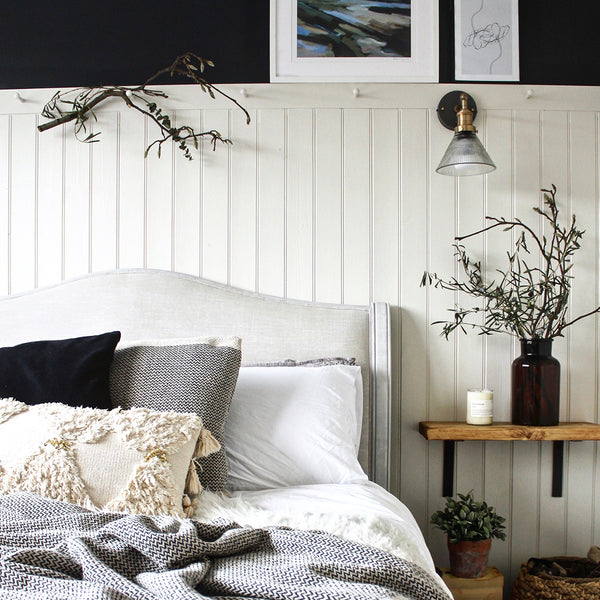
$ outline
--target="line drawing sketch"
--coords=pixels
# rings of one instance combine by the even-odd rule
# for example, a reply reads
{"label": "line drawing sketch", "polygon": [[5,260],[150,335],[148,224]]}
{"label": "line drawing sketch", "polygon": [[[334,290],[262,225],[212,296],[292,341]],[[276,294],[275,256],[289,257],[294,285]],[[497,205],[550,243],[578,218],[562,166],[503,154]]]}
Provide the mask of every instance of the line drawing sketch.
{"label": "line drawing sketch", "polygon": [[481,5],[479,9],[472,14],[470,19],[472,30],[463,40],[463,46],[467,47],[470,46],[477,50],[488,47],[491,44],[497,44],[498,48],[498,54],[489,64],[488,73],[492,75],[494,64],[502,57],[503,51],[502,42],[511,30],[510,25],[501,25],[497,22],[489,23],[482,27],[476,28],[475,23],[476,16],[483,11],[485,0],[481,0]]}
{"label": "line drawing sketch", "polygon": [[518,80],[518,0],[455,0],[455,45],[456,79],[493,80]]}

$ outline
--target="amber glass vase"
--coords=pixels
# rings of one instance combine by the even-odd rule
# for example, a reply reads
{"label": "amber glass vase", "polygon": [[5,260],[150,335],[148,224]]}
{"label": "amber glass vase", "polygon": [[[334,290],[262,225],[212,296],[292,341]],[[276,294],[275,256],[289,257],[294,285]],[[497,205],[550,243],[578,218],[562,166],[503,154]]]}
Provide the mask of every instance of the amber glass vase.
{"label": "amber glass vase", "polygon": [[560,362],[551,356],[552,344],[552,339],[521,339],[521,355],[513,361],[511,372],[511,400],[512,424],[537,426],[557,425],[559,420],[560,368]]}

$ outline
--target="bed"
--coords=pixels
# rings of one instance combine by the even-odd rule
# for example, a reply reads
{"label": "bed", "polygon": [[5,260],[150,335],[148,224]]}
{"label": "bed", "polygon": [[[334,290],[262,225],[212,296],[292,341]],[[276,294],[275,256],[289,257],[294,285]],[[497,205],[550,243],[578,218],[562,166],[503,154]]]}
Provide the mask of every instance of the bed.
{"label": "bed", "polygon": [[3,598],[341,598],[448,598],[449,592],[437,574],[420,530],[407,508],[386,490],[389,481],[390,365],[389,307],[383,303],[357,307],[305,303],[258,295],[179,273],[135,269],[97,273],[0,300],[0,550],[0,590]]}

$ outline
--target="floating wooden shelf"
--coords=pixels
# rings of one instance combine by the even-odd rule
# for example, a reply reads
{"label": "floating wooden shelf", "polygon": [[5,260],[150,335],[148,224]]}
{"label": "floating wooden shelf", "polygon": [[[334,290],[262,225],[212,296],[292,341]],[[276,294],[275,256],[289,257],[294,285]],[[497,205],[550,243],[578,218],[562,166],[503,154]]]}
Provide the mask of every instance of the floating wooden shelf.
{"label": "floating wooden shelf", "polygon": [[562,497],[562,485],[564,446],[564,441],[600,440],[600,424],[585,422],[577,422],[561,423],[555,426],[529,426],[515,425],[505,422],[500,422],[489,425],[471,425],[464,422],[442,421],[424,421],[419,423],[419,432],[428,440],[440,440],[444,442],[444,461],[443,496],[453,496],[455,442],[460,441],[553,441],[553,464],[552,497]]}

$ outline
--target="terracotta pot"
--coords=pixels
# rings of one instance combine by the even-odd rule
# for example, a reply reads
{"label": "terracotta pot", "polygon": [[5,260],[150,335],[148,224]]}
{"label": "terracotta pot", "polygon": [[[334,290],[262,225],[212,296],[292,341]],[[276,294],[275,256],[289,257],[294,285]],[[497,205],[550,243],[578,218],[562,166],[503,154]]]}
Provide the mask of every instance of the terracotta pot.
{"label": "terracotta pot", "polygon": [[450,560],[450,569],[453,576],[465,578],[476,578],[484,576],[487,570],[488,558],[491,545],[491,538],[486,540],[473,541],[465,540],[457,543],[447,542]]}

